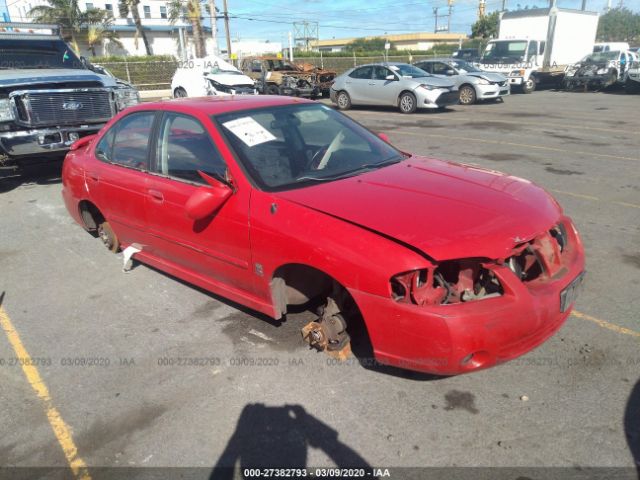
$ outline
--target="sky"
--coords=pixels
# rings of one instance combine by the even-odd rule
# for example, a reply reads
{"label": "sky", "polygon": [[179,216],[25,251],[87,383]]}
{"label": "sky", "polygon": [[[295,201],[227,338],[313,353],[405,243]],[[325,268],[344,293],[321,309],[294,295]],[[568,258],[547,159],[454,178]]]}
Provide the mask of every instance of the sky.
{"label": "sky", "polygon": [[[382,0],[375,2],[365,0],[228,0],[231,34],[233,38],[275,41],[286,45],[288,32],[293,30],[292,22],[299,21],[319,22],[319,39],[343,38],[413,32],[432,32],[434,28],[434,20],[433,7],[439,7],[439,15],[447,13],[447,0]],[[477,20],[478,0],[454,0],[451,22],[451,32],[470,34],[471,24]],[[512,10],[526,7],[548,7],[548,0],[506,0],[506,8]],[[586,10],[602,12],[606,5],[607,0],[587,0]],[[581,8],[581,0],[556,0],[559,8]],[[502,0],[486,0],[486,13],[501,9]],[[622,0],[627,8],[640,12],[640,0]],[[223,22],[218,20],[218,38],[223,39]],[[221,10],[222,0],[216,0],[216,7]],[[618,5],[620,0],[611,0],[614,7]],[[440,26],[446,21],[446,17],[439,19]]]}

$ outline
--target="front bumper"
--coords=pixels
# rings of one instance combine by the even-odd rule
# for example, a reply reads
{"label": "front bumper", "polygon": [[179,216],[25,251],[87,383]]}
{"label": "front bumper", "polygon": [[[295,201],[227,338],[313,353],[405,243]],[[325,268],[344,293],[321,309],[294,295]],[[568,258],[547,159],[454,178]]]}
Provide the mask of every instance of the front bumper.
{"label": "front bumper", "polygon": [[508,81],[509,85],[517,85],[519,86],[523,84],[524,82],[524,77],[523,77],[517,76],[519,77],[508,77]]}
{"label": "front bumper", "polygon": [[0,154],[4,153],[10,157],[24,157],[50,153],[67,151],[72,143],[78,139],[76,138],[71,139],[69,135],[76,135],[80,138],[98,132],[104,124],[94,124],[75,127],[57,127],[4,132],[0,132]]}
{"label": "front bumper", "polygon": [[459,94],[458,90],[451,91],[447,89],[441,89],[429,90],[422,88],[418,88],[414,91],[417,101],[417,108],[428,108],[432,109],[441,108],[453,105],[457,105],[459,102]]}
{"label": "front bumper", "polygon": [[494,99],[500,97],[505,96],[510,94],[510,87],[508,82],[504,82],[506,84],[502,85],[495,83],[488,85],[483,85],[481,84],[475,85],[478,99]]}
{"label": "front bumper", "polygon": [[565,263],[556,275],[544,281],[529,284],[520,281],[507,266],[498,266],[494,272],[506,290],[502,296],[493,298],[449,305],[426,306],[398,303],[390,299],[352,289],[350,291],[364,318],[376,358],[379,362],[402,368],[440,375],[454,375],[486,368],[521,356],[544,342],[560,328],[570,313],[571,307],[561,312],[561,292],[584,271],[584,251],[578,235],[572,235],[575,243],[568,252]]}

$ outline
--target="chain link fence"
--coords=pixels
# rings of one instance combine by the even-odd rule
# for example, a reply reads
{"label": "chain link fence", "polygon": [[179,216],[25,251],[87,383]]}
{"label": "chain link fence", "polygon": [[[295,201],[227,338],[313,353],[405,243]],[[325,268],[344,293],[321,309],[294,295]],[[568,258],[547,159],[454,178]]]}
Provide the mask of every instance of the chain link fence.
{"label": "chain link fence", "polygon": [[[115,76],[132,84],[140,90],[162,90],[170,88],[172,78],[180,62],[176,61],[128,62],[105,62],[99,64],[107,69]],[[336,71],[338,75],[355,66],[385,61],[382,55],[366,57],[351,56],[341,57],[302,57],[295,59],[296,63],[307,63],[329,70]],[[433,58],[437,56],[415,55],[406,54],[389,56],[386,60],[390,62],[399,62],[410,63],[429,58]]]}

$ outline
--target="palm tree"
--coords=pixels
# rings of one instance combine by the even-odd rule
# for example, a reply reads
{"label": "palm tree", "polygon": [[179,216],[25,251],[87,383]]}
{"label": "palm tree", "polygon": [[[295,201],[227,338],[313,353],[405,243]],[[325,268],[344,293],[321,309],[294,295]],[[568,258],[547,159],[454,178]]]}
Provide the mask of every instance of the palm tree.
{"label": "palm tree", "polygon": [[123,46],[118,37],[117,33],[108,28],[112,25],[113,20],[110,16],[101,24],[97,24],[89,25],[86,34],[86,41],[93,57],[96,57],[96,46],[102,45],[106,39],[112,43],[122,48]]}
{"label": "palm tree", "polygon": [[202,8],[199,0],[171,0],[168,4],[168,16],[171,23],[174,24],[179,20],[187,21],[191,24],[195,46],[195,53],[197,58],[202,58],[206,56],[206,51],[204,35],[202,23]]}
{"label": "palm tree", "polygon": [[126,17],[130,13],[132,14],[136,28],[136,49],[137,47],[137,39],[138,37],[142,38],[145,47],[146,55],[153,55],[147,38],[143,28],[138,9],[140,0],[120,0],[119,5],[118,5],[121,16]]}
{"label": "palm tree", "polygon": [[29,12],[29,16],[31,16],[36,23],[46,23],[57,24],[61,26],[61,32],[63,39],[71,43],[72,48],[77,52],[79,52],[77,40],[78,35],[81,31],[83,26],[86,22],[86,12],[82,12],[79,7],[77,0],[48,0],[49,5],[41,5],[33,7]]}

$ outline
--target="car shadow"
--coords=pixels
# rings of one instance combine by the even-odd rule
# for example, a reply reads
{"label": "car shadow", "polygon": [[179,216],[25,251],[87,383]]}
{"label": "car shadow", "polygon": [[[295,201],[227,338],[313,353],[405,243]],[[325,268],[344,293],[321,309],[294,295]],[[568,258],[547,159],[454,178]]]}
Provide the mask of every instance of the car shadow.
{"label": "car shadow", "polygon": [[636,467],[637,477],[640,480],[640,381],[639,379],[631,391],[627,403],[624,418],[624,429],[627,442]]}
{"label": "car shadow", "polygon": [[19,171],[15,172],[11,170],[0,170],[0,193],[5,193],[25,185],[35,184],[36,185],[44,185],[57,184],[61,183],[61,172],[63,159],[57,159],[44,163],[29,165],[24,167]]}
{"label": "car shadow", "polygon": [[[237,423],[236,428],[210,474],[210,480],[220,480],[246,478],[244,469],[301,469],[309,467],[308,462],[310,448],[321,450],[338,468],[371,469],[370,465],[360,454],[340,440],[338,432],[306,411],[301,405],[287,405],[271,407],[259,403],[245,405]],[[372,475],[367,478],[378,478]],[[303,475],[296,475],[297,479]]]}

